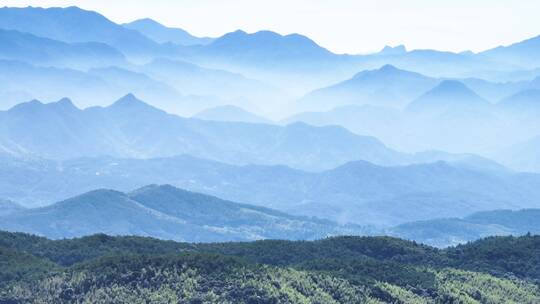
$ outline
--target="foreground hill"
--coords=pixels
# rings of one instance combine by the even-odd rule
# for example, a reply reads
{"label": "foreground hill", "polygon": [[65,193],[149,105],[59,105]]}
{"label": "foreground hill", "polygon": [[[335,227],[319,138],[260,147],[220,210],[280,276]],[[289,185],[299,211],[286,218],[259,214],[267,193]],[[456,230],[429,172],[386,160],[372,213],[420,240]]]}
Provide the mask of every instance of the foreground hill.
{"label": "foreground hill", "polygon": [[249,240],[267,238],[294,239],[311,239],[331,235],[349,233],[360,234],[361,228],[353,226],[340,226],[330,222],[291,216],[274,210],[226,201],[214,197],[182,190],[169,186],[148,186],[127,194],[110,190],[96,190],[43,208],[20,210],[15,210],[0,218],[0,227],[7,230],[33,233],[53,238],[77,237],[99,233],[118,235],[131,235],[150,236],[165,239],[199,242],[241,240]]}
{"label": "foreground hill", "polygon": [[388,165],[402,162],[404,155],[389,148],[373,137],[361,136],[352,133],[341,127],[314,127],[300,123],[291,124],[283,127],[270,125],[207,121],[174,116],[151,106],[129,94],[108,107],[93,107],[82,110],[63,100],[57,103],[43,104],[37,101],[20,104],[4,112],[0,112],[0,124],[5,127],[0,130],[0,147],[5,151],[18,156],[33,155],[47,158],[62,159],[108,155],[140,158],[163,157],[185,154],[231,163],[242,164],[256,163],[261,164],[282,164],[310,170],[328,169],[352,160],[361,159],[375,163]]}
{"label": "foreground hill", "polygon": [[[0,159],[0,196],[30,206],[48,204],[95,189],[106,188],[127,191],[150,184],[171,184],[185,189],[217,196],[229,200],[259,205],[297,214],[326,218],[336,221],[391,226],[406,222],[445,217],[464,217],[474,212],[498,209],[538,208],[540,204],[540,177],[535,174],[519,174],[510,172],[482,160],[460,158],[447,162],[391,167],[378,166],[364,162],[352,162],[331,170],[316,173],[297,170],[282,166],[237,166],[186,156],[149,159],[88,158],[65,161],[25,160],[8,158]],[[422,160],[429,162],[439,156],[419,155]]]}
{"label": "foreground hill", "polygon": [[196,244],[165,242],[147,238],[96,236],[79,239],[54,241],[23,234],[0,233],[0,260],[8,266],[1,268],[0,299],[5,302],[35,303],[48,300],[63,303],[86,301],[129,303],[136,299],[150,301],[204,303],[461,303],[537,303],[540,298],[540,291],[535,283],[539,278],[538,259],[539,237],[505,238],[494,238],[443,251],[409,242],[388,238],[340,237],[311,242],[264,241],[248,243]]}
{"label": "foreground hill", "polygon": [[506,210],[501,210],[478,212],[463,218],[457,218],[437,219],[403,224],[389,230],[388,233],[402,238],[409,239],[440,247],[445,247],[476,240],[487,236],[504,235],[524,235],[528,233],[540,234],[540,224],[538,221],[540,214],[540,209],[526,209],[518,211]]}

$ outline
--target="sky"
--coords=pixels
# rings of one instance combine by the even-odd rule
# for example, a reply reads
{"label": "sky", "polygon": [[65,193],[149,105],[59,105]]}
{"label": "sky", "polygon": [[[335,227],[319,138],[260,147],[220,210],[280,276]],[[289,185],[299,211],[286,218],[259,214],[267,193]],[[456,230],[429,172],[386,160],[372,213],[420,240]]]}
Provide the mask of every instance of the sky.
{"label": "sky", "polygon": [[502,45],[506,45],[540,35],[540,0],[48,0],[0,0],[0,6],[38,6],[43,7],[75,5],[85,9],[97,11],[113,21],[123,23],[147,17],[171,27],[180,27],[196,35],[216,37],[238,29],[253,32],[260,30],[271,30],[283,34],[298,33],[308,36],[324,47],[334,52],[354,54],[378,51],[386,45],[394,46],[403,44],[409,49],[433,49],[451,51],[479,51]]}

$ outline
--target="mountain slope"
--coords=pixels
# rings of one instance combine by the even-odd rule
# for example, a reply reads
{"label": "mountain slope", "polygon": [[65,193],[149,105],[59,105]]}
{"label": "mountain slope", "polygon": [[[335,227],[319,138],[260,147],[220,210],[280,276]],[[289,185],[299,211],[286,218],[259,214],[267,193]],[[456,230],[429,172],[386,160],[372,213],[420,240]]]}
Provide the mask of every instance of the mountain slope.
{"label": "mountain slope", "polygon": [[471,90],[459,81],[447,80],[441,83],[412,102],[407,106],[407,110],[414,112],[424,112],[441,114],[471,110],[480,110],[489,106],[489,103]]}
{"label": "mountain slope", "polygon": [[523,41],[506,46],[502,46],[482,52],[480,55],[503,62],[520,66],[527,69],[535,68],[540,66],[540,56],[538,56],[540,49],[540,35]]}
{"label": "mountain slope", "polygon": [[38,8],[34,7],[16,8],[5,7],[0,9],[0,28],[16,30],[33,34],[39,36],[70,43],[87,42],[99,42],[107,44],[120,50],[125,53],[134,55],[149,52],[154,52],[159,49],[159,45],[143,35],[136,31],[127,29],[119,25],[112,22],[96,12],[83,10],[77,7],[59,8]]}
{"label": "mountain slope", "polygon": [[323,237],[327,235],[350,233],[360,233],[361,229],[355,226],[339,226],[331,222],[291,216],[274,210],[226,201],[210,196],[177,189],[171,186],[148,186],[127,194],[110,190],[95,190],[46,207],[21,211],[7,215],[1,219],[0,227],[3,229],[37,234],[57,239],[83,236],[98,233],[106,233],[116,235],[129,235],[150,236],[165,239],[191,241],[196,242],[246,240],[268,238],[307,239]]}
{"label": "mountain slope", "polygon": [[214,39],[206,37],[202,38],[196,37],[184,30],[179,28],[173,28],[167,27],[151,19],[145,18],[147,19],[140,19],[129,23],[123,24],[124,27],[132,30],[136,30],[151,39],[159,43],[174,43],[182,45],[205,45],[211,43]]}
{"label": "mountain slope", "polygon": [[235,106],[229,105],[221,106],[204,110],[194,115],[193,118],[196,118],[205,120],[224,121],[235,122],[258,123],[270,123],[270,121],[262,117]]}
{"label": "mountain slope", "polygon": [[67,43],[59,41],[35,36],[30,34],[12,30],[6,30],[2,29],[0,24],[0,59],[4,59],[24,61],[40,65],[53,65],[67,67],[72,67],[86,69],[91,67],[121,64],[125,63],[125,58],[120,52],[105,44],[92,42],[76,43]]}
{"label": "mountain slope", "polygon": [[320,46],[310,39],[302,35],[294,34],[283,36],[271,31],[261,31],[254,33],[249,33],[239,30],[218,38],[201,50],[206,55],[231,58],[228,60],[236,60],[241,63],[258,62],[263,65],[272,63],[278,58],[283,62],[289,62],[297,60],[303,61],[308,60],[330,58],[333,54]]}

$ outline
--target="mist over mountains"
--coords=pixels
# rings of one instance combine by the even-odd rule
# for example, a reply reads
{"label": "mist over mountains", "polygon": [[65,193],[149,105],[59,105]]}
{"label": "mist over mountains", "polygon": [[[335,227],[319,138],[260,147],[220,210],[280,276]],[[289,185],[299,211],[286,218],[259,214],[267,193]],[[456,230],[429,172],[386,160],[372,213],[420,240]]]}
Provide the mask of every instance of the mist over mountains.
{"label": "mist over mountains", "polygon": [[512,214],[513,210],[540,208],[540,122],[540,37],[477,53],[406,49],[405,45],[387,47],[374,54],[335,54],[301,33],[284,35],[265,30],[250,33],[240,29],[217,37],[199,37],[147,18],[120,25],[95,12],[76,8],[4,8],[0,12],[0,228],[35,233],[53,238],[74,237],[95,233],[148,235],[165,239],[196,241],[250,240],[268,238],[311,239],[340,234],[386,233],[443,247],[495,234],[525,234],[530,227],[513,227],[506,219],[518,222],[532,210]]}

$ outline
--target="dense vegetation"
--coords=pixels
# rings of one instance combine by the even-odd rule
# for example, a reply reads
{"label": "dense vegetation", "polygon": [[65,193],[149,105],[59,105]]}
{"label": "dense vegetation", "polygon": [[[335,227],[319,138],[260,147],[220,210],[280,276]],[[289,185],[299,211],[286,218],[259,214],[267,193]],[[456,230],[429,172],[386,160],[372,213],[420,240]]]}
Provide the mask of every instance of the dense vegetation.
{"label": "dense vegetation", "polygon": [[540,299],[540,237],[532,236],[516,237],[497,237],[443,250],[389,237],[340,237],[314,241],[262,241],[243,243],[190,244],[135,237],[114,237],[99,235],[77,239],[51,240],[26,234],[0,232],[0,303],[255,303],[538,303]]}

